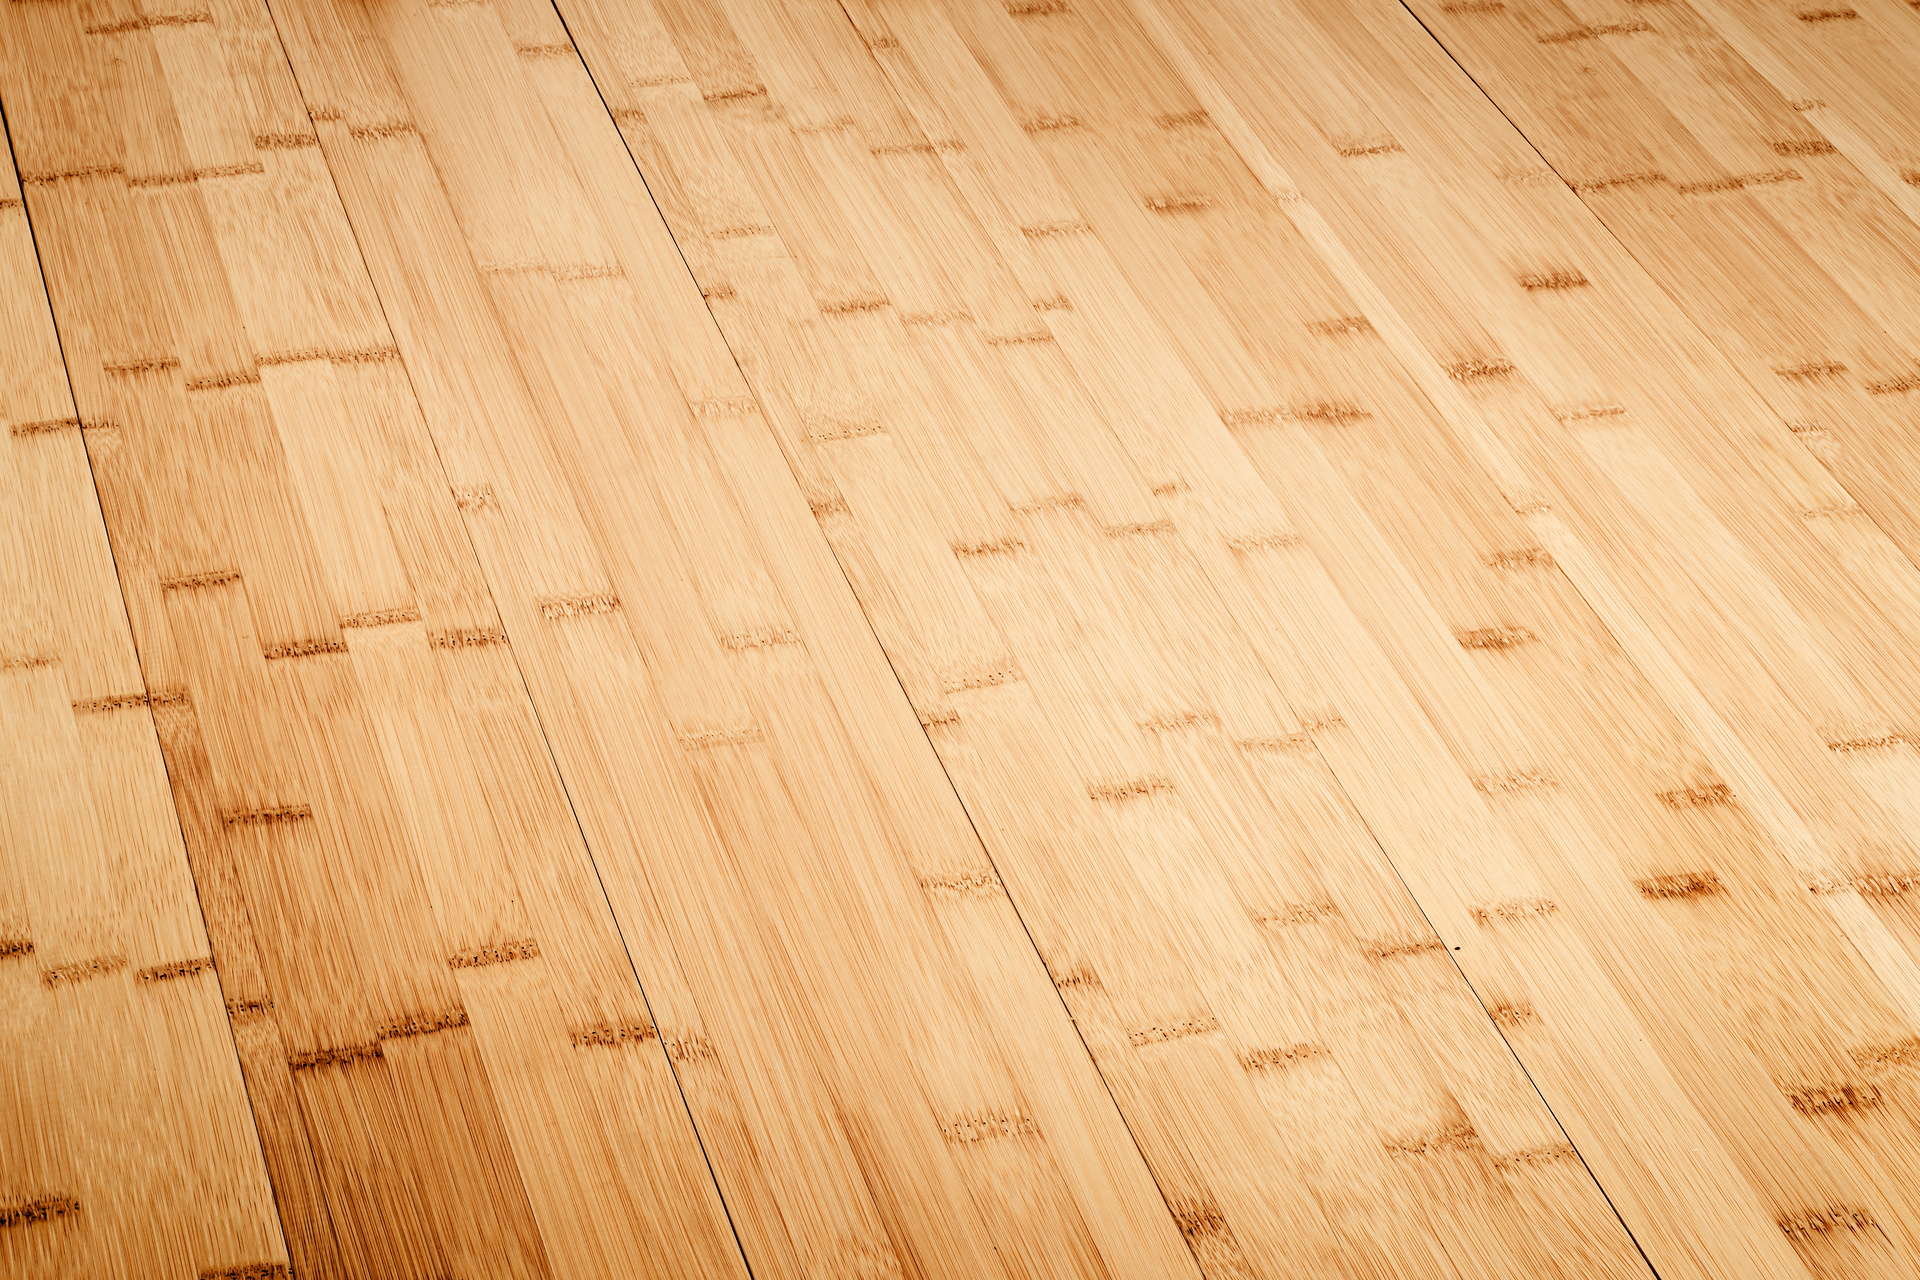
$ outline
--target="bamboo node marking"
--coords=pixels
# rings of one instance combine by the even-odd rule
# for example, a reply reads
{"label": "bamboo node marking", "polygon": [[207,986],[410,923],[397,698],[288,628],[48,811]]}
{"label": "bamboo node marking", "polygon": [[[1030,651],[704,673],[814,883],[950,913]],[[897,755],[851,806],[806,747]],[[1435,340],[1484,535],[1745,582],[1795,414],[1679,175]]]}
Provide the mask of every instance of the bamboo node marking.
{"label": "bamboo node marking", "polygon": [[1806,380],[1830,376],[1837,376],[1848,372],[1847,366],[1837,361],[1827,360],[1805,362],[1797,365],[1775,368],[1776,375],[1791,380]]}
{"label": "bamboo node marking", "polygon": [[1510,772],[1480,775],[1473,779],[1473,785],[1480,791],[1491,794],[1514,793],[1553,787],[1557,784],[1552,775],[1536,770],[1515,770]]}
{"label": "bamboo node marking", "polygon": [[412,121],[389,121],[349,127],[349,136],[356,140],[382,141],[418,135],[418,130]]}
{"label": "bamboo node marking", "polygon": [[830,516],[851,517],[851,507],[842,496],[836,494],[827,498],[809,500],[810,513],[817,519],[823,519]]}
{"label": "bamboo node marking", "polygon": [[1890,379],[1866,382],[1866,388],[1870,394],[1878,395],[1901,394],[1920,388],[1920,375],[1902,373]]}
{"label": "bamboo node marking", "polygon": [[1508,571],[1537,568],[1542,569],[1552,569],[1556,563],[1550,553],[1540,546],[1534,546],[1518,549],[1492,552],[1483,557],[1483,562],[1490,568]]}
{"label": "bamboo node marking", "polygon": [[1503,378],[1515,372],[1517,367],[1513,362],[1504,358],[1496,358],[1492,360],[1481,360],[1477,359],[1457,362],[1445,366],[1445,371],[1450,378],[1462,382]]}
{"label": "bamboo node marking", "polygon": [[982,688],[993,687],[1018,681],[1020,677],[1010,658],[962,670],[942,678],[941,691],[949,694]]}
{"label": "bamboo node marking", "polygon": [[457,953],[449,957],[449,967],[456,969],[475,968],[535,958],[541,954],[536,939],[526,938],[481,946]]}
{"label": "bamboo node marking", "polygon": [[574,50],[571,44],[558,43],[538,44],[516,44],[514,48],[516,54],[523,57],[536,58],[565,57],[572,54]]}
{"label": "bamboo node marking", "polygon": [[1418,1157],[1452,1151],[1465,1151],[1477,1149],[1482,1145],[1480,1137],[1470,1123],[1461,1122],[1445,1126],[1432,1132],[1399,1139],[1386,1140],[1384,1145],[1391,1156]]}
{"label": "bamboo node marking", "polygon": [[719,1056],[716,1048],[706,1037],[697,1033],[690,1033],[686,1035],[662,1040],[670,1059],[678,1063],[696,1062],[716,1060]]}
{"label": "bamboo node marking", "polygon": [[750,396],[740,397],[718,397],[689,402],[689,409],[697,416],[708,416],[735,415],[757,412],[759,408],[758,400]]}
{"label": "bamboo node marking", "polygon": [[223,820],[226,826],[268,825],[308,820],[314,816],[310,805],[299,804],[232,812],[224,816]]}
{"label": "bamboo node marking", "polygon": [[1854,9],[1825,9],[1799,10],[1795,12],[1795,16],[1799,21],[1807,23],[1821,23],[1840,20],[1857,20],[1860,16]]}
{"label": "bamboo node marking", "polygon": [[421,612],[416,606],[409,605],[392,608],[358,613],[340,619],[339,624],[343,629],[359,629],[380,627],[421,620]]}
{"label": "bamboo node marking", "polygon": [[270,646],[263,651],[263,656],[266,660],[273,661],[347,652],[347,646],[343,640],[325,639],[312,639],[280,643]]}
{"label": "bamboo node marking", "polygon": [[1218,724],[1218,716],[1209,711],[1187,710],[1155,713],[1139,723],[1138,728],[1147,733],[1165,733]]}
{"label": "bamboo node marking", "polygon": [[1577,193],[1598,193],[1617,189],[1660,184],[1668,181],[1667,175],[1658,171],[1642,171],[1619,175],[1608,176],[1596,179],[1572,182],[1568,185]]}
{"label": "bamboo node marking", "polygon": [[161,578],[160,583],[162,590],[180,590],[195,589],[223,585],[241,580],[242,575],[238,569],[221,569],[169,578]]}
{"label": "bamboo node marking", "polygon": [[1306,326],[1309,332],[1321,336],[1341,336],[1351,334],[1372,332],[1374,328],[1369,320],[1364,316],[1346,316],[1327,320],[1311,321]]}
{"label": "bamboo node marking", "polygon": [[884,295],[872,293],[864,293],[823,301],[817,307],[822,314],[832,316],[877,311],[890,305],[889,299]]}
{"label": "bamboo node marking", "polygon": [[170,690],[150,693],[148,697],[149,706],[157,710],[162,709],[184,708],[189,700],[186,690]]}
{"label": "bamboo node marking", "polygon": [[1504,1029],[1513,1029],[1539,1020],[1539,1015],[1531,1002],[1521,1001],[1502,1000],[1488,1007],[1487,1012],[1492,1021],[1498,1026]]}
{"label": "bamboo node marking", "polygon": [[1544,917],[1556,913],[1559,909],[1557,903],[1549,899],[1532,897],[1501,900],[1494,903],[1471,908],[1469,914],[1475,923],[1483,928],[1490,927],[1496,922],[1515,923]]}
{"label": "bamboo node marking", "polygon": [[81,1212],[81,1203],[73,1196],[58,1195],[37,1197],[33,1199],[0,1203],[0,1228],[12,1227],[30,1223],[45,1222]]}
{"label": "bamboo node marking", "polygon": [[1524,274],[1516,279],[1523,289],[1530,292],[1563,290],[1588,286],[1591,282],[1579,271],[1557,270],[1551,272]]}
{"label": "bamboo node marking", "polygon": [[935,311],[907,313],[901,314],[899,318],[902,325],[909,327],[944,325],[963,322],[970,323],[975,319],[970,313],[962,309],[944,309]]}
{"label": "bamboo node marking", "polygon": [[729,87],[724,86],[702,91],[702,99],[708,103],[723,105],[733,105],[745,103],[754,99],[768,97],[768,91],[763,84],[743,84]]}
{"label": "bamboo node marking", "polygon": [[1718,782],[1698,786],[1682,788],[1658,793],[1657,798],[1671,808],[1682,809],[1733,804],[1733,792],[1727,784]]}
{"label": "bamboo node marking", "polygon": [[1563,422],[1588,420],[1622,416],[1628,413],[1626,407],[1616,404],[1600,404],[1581,406],[1563,406],[1551,407],[1550,411],[1556,419]]}
{"label": "bamboo node marking", "polygon": [[681,735],[679,741],[684,750],[706,750],[724,746],[742,745],[762,741],[764,736],[761,728],[755,724],[742,727],[695,732]]}
{"label": "bamboo node marking", "polygon": [[918,719],[924,729],[940,728],[958,724],[959,718],[958,712],[950,708],[937,708],[919,713]]}
{"label": "bamboo node marking", "polygon": [[1583,26],[1539,36],[1538,41],[1544,44],[1561,44],[1596,39],[1604,36],[1642,33],[1653,31],[1652,25],[1642,20],[1630,20],[1626,22]]}
{"label": "bamboo node marking", "polygon": [[1203,108],[1154,116],[1152,122],[1161,129],[1170,130],[1202,126],[1210,123],[1210,117]]}
{"label": "bamboo node marking", "polygon": [[35,945],[30,938],[0,936],[0,959],[9,959],[34,954]]}
{"label": "bamboo node marking", "polygon": [[743,631],[724,635],[718,638],[722,648],[730,652],[736,652],[794,644],[798,644],[800,640],[796,632],[784,626],[763,626]]}
{"label": "bamboo node marking", "polygon": [[81,425],[80,418],[75,417],[33,421],[13,424],[10,428],[10,434],[16,438],[59,433],[68,430],[78,430]]}
{"label": "bamboo node marking", "polygon": [[1244,1070],[1251,1072],[1282,1070],[1307,1062],[1331,1057],[1331,1050],[1322,1042],[1301,1043],[1275,1048],[1251,1050],[1240,1055],[1239,1061]]}
{"label": "bamboo node marking", "polygon": [[157,982],[192,976],[210,970],[215,966],[209,957],[198,957],[154,966],[139,970],[135,976],[140,983]]}
{"label": "bamboo node marking", "polygon": [[1788,106],[1793,110],[1800,112],[1823,108],[1827,105],[1823,100],[1812,98],[1802,98],[1789,101]]}
{"label": "bamboo node marking", "polygon": [[45,986],[51,989],[81,982],[121,971],[127,967],[127,959],[119,954],[91,958],[42,970],[42,980]]}
{"label": "bamboo node marking", "polygon": [[32,655],[0,655],[0,670],[31,670],[51,667],[57,664],[58,660],[55,656],[36,654]]}
{"label": "bamboo node marking", "polygon": [[231,1020],[244,1020],[272,1014],[274,1010],[274,1001],[269,997],[261,998],[240,998],[230,999],[225,1002],[226,1011]]}
{"label": "bamboo node marking", "polygon": [[1071,312],[1073,308],[1070,300],[1065,295],[1058,294],[1033,301],[1031,305],[1036,312],[1044,313],[1053,312]]}
{"label": "bamboo node marking", "polygon": [[1523,627],[1493,627],[1456,632],[1456,641],[1464,648],[1472,650],[1509,650],[1538,640],[1538,635]]}
{"label": "bamboo node marking", "polygon": [[1155,1025],[1128,1032],[1129,1046],[1137,1048],[1217,1032],[1221,1027],[1216,1017],[1209,1015],[1185,1019],[1168,1025]]}
{"label": "bamboo node marking", "polygon": [[1167,497],[1180,493],[1191,492],[1191,487],[1185,479],[1177,477],[1170,480],[1150,485],[1150,493],[1157,497]]}
{"label": "bamboo node marking", "polygon": [[1108,538],[1117,538],[1169,534],[1175,531],[1174,523],[1169,517],[1152,521],[1135,522],[1101,527],[1101,533]]}
{"label": "bamboo node marking", "polygon": [[181,367],[178,358],[167,356],[155,357],[143,357],[121,362],[103,363],[102,371],[109,374],[127,375],[168,370]]}
{"label": "bamboo node marking", "polygon": [[1579,1159],[1576,1151],[1570,1144],[1558,1143],[1494,1156],[1495,1167],[1504,1171],[1526,1168],[1568,1160]]}
{"label": "bamboo node marking", "polygon": [[1253,920],[1255,924],[1287,927],[1307,924],[1339,916],[1338,905],[1329,900],[1310,902],[1288,903],[1271,912],[1253,915]]}
{"label": "bamboo node marking", "polygon": [[433,633],[428,636],[429,647],[433,649],[452,650],[508,643],[506,633],[501,628],[480,628],[474,629]]}
{"label": "bamboo node marking", "polygon": [[920,877],[919,882],[922,889],[930,894],[960,897],[973,896],[993,896],[1004,891],[1001,882],[991,870],[969,870]]}
{"label": "bamboo node marking", "polygon": [[1452,0],[1441,5],[1441,13],[1449,15],[1489,14],[1504,12],[1506,7],[1502,0]]}
{"label": "bamboo node marking", "polygon": [[994,346],[1015,346],[1047,343],[1056,341],[1055,335],[1049,330],[1044,329],[1022,332],[985,334],[982,339],[988,344]]}
{"label": "bamboo node marking", "polygon": [[19,174],[20,182],[23,187],[52,186],[64,181],[74,181],[89,178],[118,176],[124,178],[125,174],[123,166],[116,164],[85,166],[69,170]]}
{"label": "bamboo node marking", "polygon": [[1920,1066],[1920,1035],[1885,1044],[1862,1046],[1849,1052],[1856,1065],[1865,1070],[1888,1070],[1903,1067]]}
{"label": "bamboo node marking", "polygon": [[1682,900],[1714,895],[1726,891],[1716,872],[1710,871],[1690,872],[1656,876],[1633,881],[1634,887],[1645,897],[1651,900]]}
{"label": "bamboo node marking", "polygon": [[1082,964],[1062,974],[1052,975],[1054,984],[1060,991],[1085,990],[1095,990],[1103,988],[1101,981],[1096,973]]}
{"label": "bamboo node marking", "polygon": [[1790,1238],[1802,1240],[1839,1230],[1852,1231],[1874,1230],[1879,1225],[1868,1212],[1860,1208],[1838,1205],[1794,1214],[1783,1214],[1776,1218],[1776,1224]]}
{"label": "bamboo node marking", "polygon": [[199,1274],[199,1280],[291,1280],[292,1273],[289,1267],[284,1263],[262,1261],[240,1264],[228,1267],[202,1270]]}
{"label": "bamboo node marking", "polygon": [[1776,154],[1786,157],[1824,156],[1837,153],[1838,148],[1830,140],[1821,139],[1791,139],[1772,141],[1769,146]]}
{"label": "bamboo node marking", "polygon": [[1057,131],[1082,127],[1084,123],[1080,117],[1070,114],[1042,115],[1030,117],[1021,122],[1021,128],[1029,134]]}
{"label": "bamboo node marking", "polygon": [[1819,894],[1852,891],[1866,897],[1888,897],[1900,895],[1920,886],[1920,871],[1870,873],[1842,878],[1816,881],[1807,885],[1810,891]]}
{"label": "bamboo node marking", "polygon": [[120,34],[176,26],[211,24],[214,19],[209,11],[201,10],[175,14],[145,15],[112,23],[83,27],[83,32],[88,35]]}
{"label": "bamboo node marking", "polygon": [[1065,0],[1008,0],[1006,8],[1009,14],[1015,17],[1032,17],[1067,14],[1071,11]]}
{"label": "bamboo node marking", "polygon": [[1805,1116],[1836,1114],[1879,1106],[1883,1100],[1879,1088],[1869,1085],[1861,1087],[1841,1082],[1837,1083],[1823,1083],[1787,1091],[1788,1100],[1795,1110]]}
{"label": "bamboo node marking", "polygon": [[1194,1203],[1174,1208],[1174,1217],[1183,1235],[1190,1238],[1197,1237],[1230,1236],[1231,1232],[1222,1214],[1215,1205],[1208,1203]]}
{"label": "bamboo node marking", "polygon": [[433,1013],[410,1015],[381,1025],[376,1033],[379,1040],[384,1041],[434,1033],[439,1031],[469,1026],[469,1014],[463,1009],[453,1009]]}
{"label": "bamboo node marking", "polygon": [[1202,211],[1213,206],[1211,197],[1198,193],[1175,193],[1164,196],[1145,198],[1144,205],[1151,212],[1163,214],[1171,214]]}
{"label": "bamboo node marking", "polygon": [[557,621],[581,617],[607,614],[620,608],[620,602],[615,594],[604,592],[542,598],[537,603],[542,618],[548,621]]}
{"label": "bamboo node marking", "polygon": [[1001,555],[1012,556],[1026,550],[1027,544],[1020,538],[1009,535],[994,539],[972,542],[955,542],[949,545],[954,554],[962,559]]}
{"label": "bamboo node marking", "polygon": [[1142,777],[1090,784],[1087,791],[1089,798],[1098,802],[1120,802],[1174,791],[1174,785],[1171,779],[1163,775],[1150,775]]}
{"label": "bamboo node marking", "polygon": [[1023,235],[1030,239],[1042,239],[1087,234],[1091,234],[1093,229],[1088,222],[1077,220],[1063,220],[1045,223],[1022,225],[1020,229]]}
{"label": "bamboo node marking", "polygon": [[1343,158],[1356,158],[1404,152],[1403,146],[1390,136],[1371,138],[1339,138],[1332,141],[1336,153]]}
{"label": "bamboo node marking", "polygon": [[297,149],[309,147],[317,147],[321,144],[317,134],[307,133],[281,133],[255,134],[252,140],[256,149],[265,150]]}
{"label": "bamboo node marking", "polygon": [[1235,740],[1234,746],[1249,752],[1275,752],[1291,754],[1306,754],[1314,751],[1314,744],[1310,733],[1302,732],[1288,735],[1254,737]]}
{"label": "bamboo node marking", "polygon": [[1830,750],[1841,753],[1878,750],[1897,746],[1908,741],[1901,733],[1891,731],[1881,734],[1874,734],[1827,740],[1827,745]]}
{"label": "bamboo node marking", "polygon": [[601,1046],[611,1047],[649,1042],[658,1039],[658,1030],[650,1024],[605,1025],[591,1029],[570,1031],[570,1041],[576,1047]]}
{"label": "bamboo node marking", "polygon": [[978,1116],[963,1116],[939,1124],[941,1134],[948,1142],[965,1145],[995,1139],[1031,1135],[1038,1132],[1037,1124],[1030,1116],[1017,1112],[999,1115],[984,1113]]}
{"label": "bamboo node marking", "polygon": [[1364,939],[1361,944],[1362,953],[1370,960],[1381,961],[1443,951],[1446,945],[1436,936],[1430,935],[1423,937]]}
{"label": "bamboo node marking", "polygon": [[356,1062],[382,1058],[383,1054],[379,1040],[368,1043],[320,1049],[308,1052],[288,1055],[288,1067],[294,1071],[305,1070],[334,1065],[346,1066]]}

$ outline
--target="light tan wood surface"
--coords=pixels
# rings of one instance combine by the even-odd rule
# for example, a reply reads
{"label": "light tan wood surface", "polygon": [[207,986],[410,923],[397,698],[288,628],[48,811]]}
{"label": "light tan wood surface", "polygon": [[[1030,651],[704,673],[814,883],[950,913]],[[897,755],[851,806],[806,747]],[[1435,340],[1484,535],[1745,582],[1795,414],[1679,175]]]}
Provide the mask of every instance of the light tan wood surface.
{"label": "light tan wood surface", "polygon": [[0,1275],[318,1277],[1885,1277],[1920,1274],[1920,607],[1918,10],[1905,5],[1314,0],[10,0],[0,4],[0,98],[14,161],[0,184],[0,444]]}

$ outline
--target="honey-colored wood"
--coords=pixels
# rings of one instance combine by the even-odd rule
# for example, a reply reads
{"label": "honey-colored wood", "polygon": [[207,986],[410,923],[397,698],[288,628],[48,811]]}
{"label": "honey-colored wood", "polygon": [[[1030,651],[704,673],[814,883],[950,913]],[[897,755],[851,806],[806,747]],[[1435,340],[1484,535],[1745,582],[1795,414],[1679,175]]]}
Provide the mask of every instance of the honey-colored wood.
{"label": "honey-colored wood", "polygon": [[1906,179],[1920,16],[1895,0],[1782,15],[1745,1],[1415,0],[220,0],[17,0],[0,6],[0,100],[23,181],[0,190],[10,359],[0,561],[1,800],[0,1266],[9,1275],[358,1276],[1897,1276],[1920,1272],[1917,876],[1920,550],[1910,418],[1920,213]]}

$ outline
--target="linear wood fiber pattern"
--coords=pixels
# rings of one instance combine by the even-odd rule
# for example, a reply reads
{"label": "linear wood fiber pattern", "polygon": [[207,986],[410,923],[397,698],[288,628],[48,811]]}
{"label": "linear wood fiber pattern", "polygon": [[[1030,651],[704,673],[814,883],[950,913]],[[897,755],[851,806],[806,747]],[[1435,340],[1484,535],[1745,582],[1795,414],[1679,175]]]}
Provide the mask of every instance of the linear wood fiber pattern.
{"label": "linear wood fiber pattern", "polygon": [[0,785],[0,1267],[19,1276],[613,1276],[1894,1276],[1920,1273],[1920,760],[1909,740],[1920,708],[1920,347],[1920,11],[1897,0],[1797,7],[1736,0],[621,0],[2,1],[0,94],[21,179],[0,187],[5,322]]}
{"label": "linear wood fiber pattern", "polygon": [[144,686],[28,224],[11,161],[0,160],[0,421],[0,856],[0,1271],[10,1276],[192,1276],[246,1266],[284,1267],[287,1257],[229,1031],[154,725],[157,703]]}

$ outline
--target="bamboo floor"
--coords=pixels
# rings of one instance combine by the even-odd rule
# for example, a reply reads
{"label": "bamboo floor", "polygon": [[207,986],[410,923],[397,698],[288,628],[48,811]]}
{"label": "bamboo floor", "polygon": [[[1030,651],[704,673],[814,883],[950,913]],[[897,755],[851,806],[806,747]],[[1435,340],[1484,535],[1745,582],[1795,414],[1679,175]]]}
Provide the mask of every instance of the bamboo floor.
{"label": "bamboo floor", "polygon": [[124,1280],[565,1280],[638,1276],[839,1280],[1920,1277],[1920,3],[1876,0],[0,0],[0,895],[0,1277]]}

